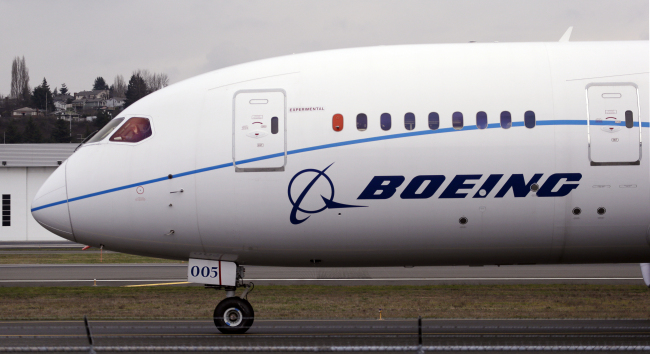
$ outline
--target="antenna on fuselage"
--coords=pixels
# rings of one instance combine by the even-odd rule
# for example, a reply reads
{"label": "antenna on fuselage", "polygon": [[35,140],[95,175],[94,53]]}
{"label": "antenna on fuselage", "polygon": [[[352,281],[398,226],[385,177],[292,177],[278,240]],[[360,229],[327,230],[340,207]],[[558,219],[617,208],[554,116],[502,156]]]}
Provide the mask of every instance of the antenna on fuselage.
{"label": "antenna on fuselage", "polygon": [[570,37],[572,32],[573,26],[570,26],[562,36],[559,41],[560,42],[569,42]]}

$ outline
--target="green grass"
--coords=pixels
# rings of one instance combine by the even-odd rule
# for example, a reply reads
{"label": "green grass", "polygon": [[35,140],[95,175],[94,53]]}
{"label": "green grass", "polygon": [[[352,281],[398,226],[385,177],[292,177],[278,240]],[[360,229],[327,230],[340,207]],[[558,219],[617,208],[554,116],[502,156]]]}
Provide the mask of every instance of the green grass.
{"label": "green grass", "polygon": [[[263,319],[368,319],[377,318],[380,307],[384,318],[474,318],[483,319],[506,318],[639,318],[650,319],[650,300],[648,289],[640,285],[480,285],[426,286],[302,286],[259,286],[247,297],[255,308],[256,318]],[[210,319],[215,306],[224,296],[224,292],[193,286],[169,286],[128,288],[120,287],[10,287],[0,288],[0,320],[77,320],[86,315],[95,320],[104,319]]]}

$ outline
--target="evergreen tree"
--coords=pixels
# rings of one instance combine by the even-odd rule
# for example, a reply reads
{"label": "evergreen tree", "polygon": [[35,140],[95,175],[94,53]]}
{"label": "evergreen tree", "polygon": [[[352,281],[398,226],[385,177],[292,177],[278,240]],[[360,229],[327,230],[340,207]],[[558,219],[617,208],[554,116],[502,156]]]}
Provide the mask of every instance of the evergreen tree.
{"label": "evergreen tree", "polygon": [[124,108],[129,106],[148,94],[147,86],[144,79],[137,73],[132,75],[129,81],[126,93],[126,98]]}
{"label": "evergreen tree", "polygon": [[86,123],[85,126],[85,130],[83,135],[84,139],[88,137],[92,132],[90,129],[90,125]]}
{"label": "evergreen tree", "polygon": [[69,124],[63,119],[56,119],[55,125],[52,134],[52,141],[56,143],[67,143],[71,140],[69,128]]}
{"label": "evergreen tree", "polygon": [[5,130],[5,142],[9,144],[15,144],[22,143],[22,136],[20,132],[18,130],[12,118],[7,126]]}
{"label": "evergreen tree", "polygon": [[5,115],[10,116],[12,115],[11,111],[12,109],[9,99],[9,97],[8,96],[3,99],[2,109],[0,109],[0,116]]}
{"label": "evergreen tree", "polygon": [[58,89],[56,86],[54,90],[52,93],[53,96],[58,96],[59,94]]}
{"label": "evergreen tree", "polygon": [[97,128],[100,129],[106,125],[112,118],[108,112],[101,110],[97,112],[97,117],[94,122]]}
{"label": "evergreen tree", "polygon": [[42,135],[40,130],[36,123],[35,123],[31,117],[30,117],[25,127],[23,134],[24,142],[27,143],[41,143],[43,139],[42,140]]}
{"label": "evergreen tree", "polygon": [[36,108],[45,110],[47,105],[47,111],[54,111],[53,97],[48,84],[44,77],[42,84],[34,89],[32,95],[32,101]]}
{"label": "evergreen tree", "polygon": [[62,86],[60,90],[60,94],[65,95],[68,93],[68,89],[65,83],[64,83],[60,86]]}
{"label": "evergreen tree", "polygon": [[104,77],[97,77],[94,82],[93,89],[94,90],[105,90],[109,89],[109,88],[104,79],[102,78]]}

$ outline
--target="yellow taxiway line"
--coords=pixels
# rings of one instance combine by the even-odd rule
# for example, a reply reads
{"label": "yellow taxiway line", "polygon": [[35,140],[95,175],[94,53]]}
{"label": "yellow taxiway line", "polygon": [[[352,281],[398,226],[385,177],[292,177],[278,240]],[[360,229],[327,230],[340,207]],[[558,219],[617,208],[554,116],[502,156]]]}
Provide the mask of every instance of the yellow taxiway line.
{"label": "yellow taxiway line", "polygon": [[189,282],[173,282],[169,283],[163,283],[145,284],[130,285],[122,286],[123,287],[140,287],[157,286],[172,285],[185,284],[189,284]]}

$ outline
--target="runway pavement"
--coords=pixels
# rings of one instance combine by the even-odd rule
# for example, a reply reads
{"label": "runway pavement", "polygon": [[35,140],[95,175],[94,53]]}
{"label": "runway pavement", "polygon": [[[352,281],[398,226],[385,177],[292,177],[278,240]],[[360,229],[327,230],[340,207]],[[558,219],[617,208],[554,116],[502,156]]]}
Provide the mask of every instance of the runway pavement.
{"label": "runway pavement", "polygon": [[[257,285],[284,285],[307,284],[330,285],[398,285],[461,284],[643,284],[639,264],[599,264],[597,265],[545,265],[468,267],[464,266],[442,267],[388,268],[325,268],[319,267],[295,268],[246,266],[245,280],[253,282]],[[187,278],[187,264],[67,264],[63,265],[0,265],[0,286],[80,286],[93,285],[94,279],[99,286],[116,286],[178,282],[185,282]]]}
{"label": "runway pavement", "polygon": [[[112,346],[131,346],[131,352],[137,352],[148,346],[148,351],[162,351],[164,346],[185,346],[175,349],[189,351],[191,346],[202,346],[240,351],[270,349],[283,352],[296,351],[300,347],[323,351],[339,351],[388,350],[387,346],[415,351],[419,342],[417,319],[397,320],[319,320],[315,321],[297,320],[283,321],[257,320],[246,335],[220,335],[211,321],[95,321],[90,320],[89,324],[96,352],[117,351]],[[650,320],[432,320],[424,319],[422,323],[422,347],[428,351],[460,350],[465,349],[497,351],[512,350],[543,350],[548,351],[600,349],[621,350],[650,350]],[[82,348],[89,344],[83,320],[78,321],[44,322],[0,322],[0,351],[29,347],[58,347],[61,352],[63,346]]]}

